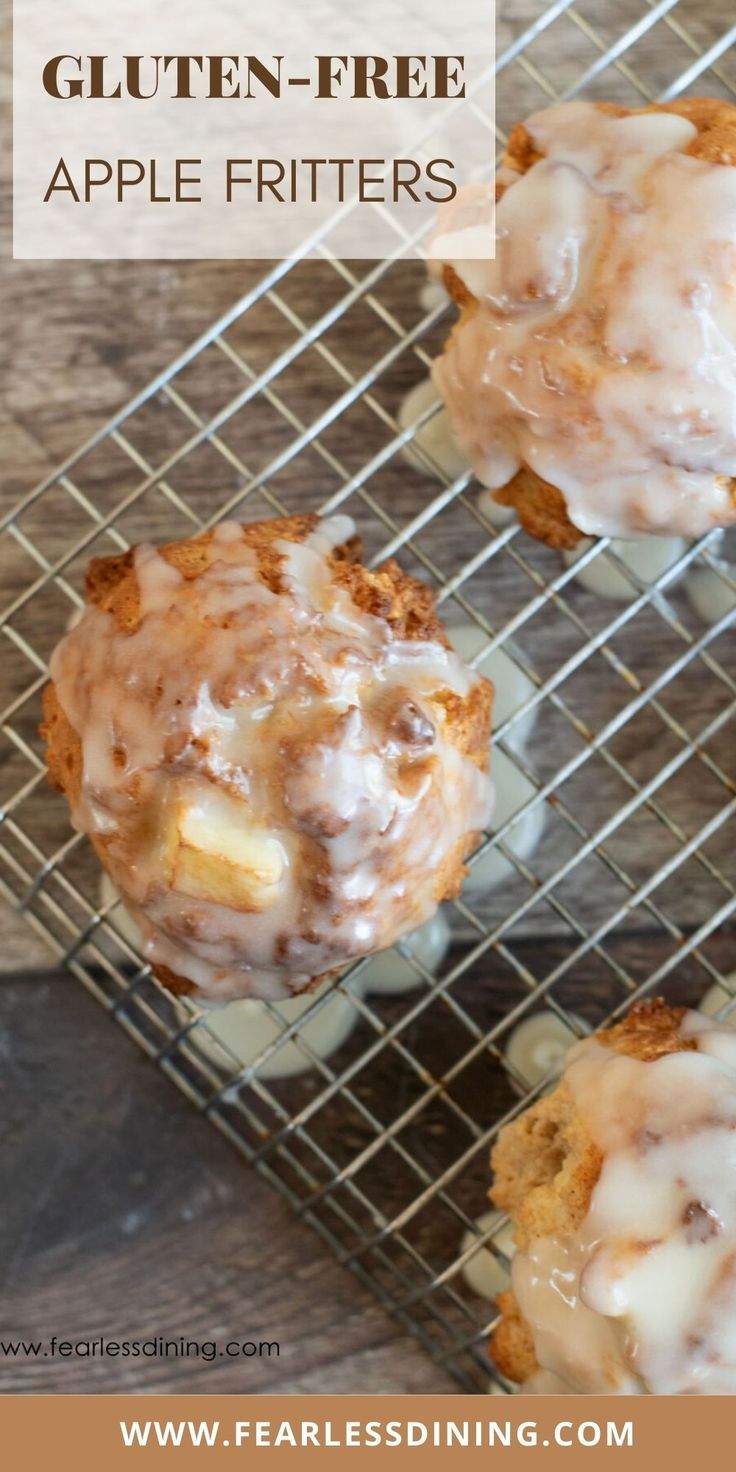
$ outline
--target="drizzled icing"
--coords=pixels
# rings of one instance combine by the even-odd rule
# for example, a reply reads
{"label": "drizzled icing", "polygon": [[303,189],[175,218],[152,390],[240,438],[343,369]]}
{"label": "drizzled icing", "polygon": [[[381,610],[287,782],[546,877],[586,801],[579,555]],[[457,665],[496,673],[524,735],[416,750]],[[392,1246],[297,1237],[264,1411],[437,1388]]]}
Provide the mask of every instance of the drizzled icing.
{"label": "drizzled icing", "polygon": [[504,167],[500,177],[505,188],[496,211],[497,255],[494,261],[456,259],[458,235],[450,213],[432,250],[457,272],[479,304],[465,315],[433,369],[436,384],[447,405],[458,440],[482,482],[499,490],[525,465],[563,493],[573,525],[586,534],[633,537],[641,533],[696,535],[736,519],[729,478],[736,475],[736,169],[684,154],[697,131],[688,119],[664,112],[613,118],[588,103],[561,104],[531,116],[525,126],[542,157],[523,175]]}
{"label": "drizzled icing", "polygon": [[349,517],[326,520],[302,544],[278,540],[281,590],[275,593],[260,579],[256,553],[243,542],[240,526],[226,522],[212,536],[207,569],[188,579],[149,545],[134,552],[141,618],[133,632],[118,629],[111,613],[90,606],[53,655],[51,670],[60,703],[82,743],[84,780],[73,814],[76,827],[104,841],[106,867],[142,933],[145,955],[191,981],[211,1001],[249,995],[279,997],[302,988],[311,978],[389,945],[427,919],[436,907],[432,883],[454,845],[485,826],[492,806],[490,780],[450,742],[441,692],[466,696],[479,677],[439,642],[400,640],[383,619],[360,610],[347,590],[334,582],[327,557],[354,533]]}
{"label": "drizzled icing", "polygon": [[572,1048],[564,1075],[579,1113],[603,1154],[603,1166],[585,1217],[574,1237],[537,1237],[513,1258],[512,1283],[521,1311],[532,1328],[540,1373],[524,1388],[535,1392],[691,1394],[736,1394],[736,1031],[689,1012],[680,1029],[698,1047],[645,1062],[620,1055],[590,1040]]}

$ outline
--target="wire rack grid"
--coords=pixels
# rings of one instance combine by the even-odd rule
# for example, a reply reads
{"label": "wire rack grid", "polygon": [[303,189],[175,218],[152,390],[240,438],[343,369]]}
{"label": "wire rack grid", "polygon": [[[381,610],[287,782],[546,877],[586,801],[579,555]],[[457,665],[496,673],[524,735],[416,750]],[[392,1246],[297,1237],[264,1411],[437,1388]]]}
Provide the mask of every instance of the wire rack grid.
{"label": "wire rack grid", "polygon": [[[2,518],[9,597],[3,615],[5,709],[2,717],[0,891],[188,1097],[271,1182],[467,1391],[489,1388],[487,1340],[496,1310],[473,1290],[463,1271],[484,1248],[504,1275],[503,1222],[476,1225],[487,1206],[488,1152],[501,1125],[538,1094],[507,1044],[517,1022],[542,1010],[579,1036],[649,992],[695,1003],[716,982],[728,995],[736,890],[734,859],[736,666],[733,632],[736,587],[715,535],[676,550],[653,582],[642,580],[605,540],[590,544],[574,566],[491,518],[471,475],[444,476],[420,433],[437,409],[433,403],[403,429],[396,415],[404,394],[425,376],[448,331],[447,305],[422,297],[423,272],[411,242],[400,238],[392,260],[348,265],[321,242],[318,261],[282,262],[265,272],[232,309],[62,467]],[[496,759],[516,781],[518,797],[471,861],[478,880],[447,911],[453,941],[443,963],[430,969],[406,946],[400,948],[412,986],[380,994],[361,984],[362,962],[337,984],[355,1026],[328,1057],[312,1044],[310,1028],[335,997],[321,992],[297,1021],[271,1007],[272,1035],[248,1065],[209,1034],[207,1016],[173,1001],[149,976],[112,899],[101,904],[97,871],[87,845],[69,830],[64,804],[48,794],[37,724],[48,656],[80,594],[87,559],[140,541],[173,538],[233,514],[242,518],[341,507],[353,514],[372,562],[391,555],[434,585],[446,623],[473,625],[477,664],[502,650],[520,693],[495,730]],[[497,134],[547,100],[580,92],[633,105],[687,91],[736,97],[728,16],[695,0],[557,0],[549,7],[509,0],[498,15]],[[600,558],[623,579],[629,597],[613,603],[590,590]],[[693,579],[706,577],[720,591],[715,613],[703,621],[692,595]],[[289,1044],[302,1056],[302,1070],[278,1078],[273,1059]]]}

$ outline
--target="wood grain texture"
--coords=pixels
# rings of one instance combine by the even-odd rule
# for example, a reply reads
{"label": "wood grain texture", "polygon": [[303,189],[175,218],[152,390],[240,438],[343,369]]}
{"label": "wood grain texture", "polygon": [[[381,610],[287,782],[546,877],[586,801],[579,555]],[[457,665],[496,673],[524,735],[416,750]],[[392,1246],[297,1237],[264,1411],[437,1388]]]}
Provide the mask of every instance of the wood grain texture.
{"label": "wood grain texture", "polygon": [[[672,592],[666,618],[646,609],[598,651],[581,658],[582,647],[616,611],[574,584],[527,616],[530,599],[563,569],[558,556],[520,536],[463,583],[460,593],[497,633],[516,622],[515,651],[536,680],[545,681],[568,661],[572,670],[538,721],[528,763],[536,781],[546,781],[611,721],[621,720],[621,730],[567,782],[547,808],[546,834],[535,856],[535,878],[543,882],[579,845],[578,821],[589,831],[607,821],[631,792],[727,707],[736,673],[736,651],[721,638],[714,649],[725,679],[700,659],[663,689],[659,705],[625,718],[627,705],[665,672],[703,632],[680,583]],[[5,263],[4,362],[0,390],[1,507],[7,508],[57,465],[264,273],[263,262]],[[663,818],[649,806],[610,839],[610,855],[636,883],[672,857],[673,833],[690,836],[723,804],[728,790],[699,753],[668,783]],[[264,485],[289,510],[311,509],[341,485],[334,458],[352,475],[392,433],[370,408],[356,403]],[[371,554],[391,532],[385,517],[402,527],[437,493],[436,484],[394,457],[368,482],[372,508],[356,494],[348,502]],[[480,529],[460,502],[445,509],[401,554],[407,568],[441,584],[478,551]],[[665,86],[693,56],[680,37],[661,23],[643,37],[624,69],[608,67],[591,82],[592,93],[641,102],[629,65],[654,88]],[[256,474],[295,438],[294,424],[262,394],[229,421],[222,438],[233,455]],[[346,383],[321,355],[309,350],[273,384],[287,411],[308,425],[331,409]],[[364,302],[355,302],[324,339],[349,376],[366,372],[397,340],[384,318]],[[209,516],[242,486],[243,476],[214,449],[203,447],[176,467],[171,488],[201,516]],[[90,518],[68,491],[56,488],[20,519],[20,530],[52,561],[90,529]],[[262,302],[245,314],[228,335],[229,345],[256,373],[293,340],[295,331],[273,303]],[[532,47],[533,58],[561,91],[600,53],[588,34],[563,16]],[[121,449],[107,444],[88,457],[73,475],[79,489],[104,514],[140,479]],[[218,411],[245,380],[232,361],[213,348],[183,374],[178,386],[192,407],[204,416]],[[347,289],[329,266],[306,262],[290,273],[279,292],[286,306],[310,324]],[[134,448],[156,465],[178,448],[189,425],[159,398],[125,426]],[[426,373],[426,357],[440,349],[448,326],[445,321],[415,349],[406,348],[378,378],[373,391],[378,406],[395,415],[404,393]],[[149,492],[120,519],[120,529],[130,540],[178,535],[190,527],[165,493]],[[17,616],[14,625],[42,659],[48,657],[71,605],[50,587]],[[63,802],[40,788],[24,800],[17,817],[47,859],[69,834]],[[422,266],[404,262],[391,271],[376,292],[381,307],[405,330],[418,322]],[[604,862],[589,861],[573,874],[582,925],[604,923],[619,895]],[[697,858],[675,882],[680,922],[697,925],[716,903],[718,887]],[[502,125],[543,101],[533,77],[514,63],[498,77],[498,112]],[[601,45],[612,44],[641,13],[640,0],[591,0],[585,12]],[[698,44],[706,45],[724,30],[729,7],[683,1],[676,14]],[[0,547],[0,579],[9,595],[21,591],[40,569],[10,536]],[[0,801],[14,796],[34,772],[15,743],[0,741]],[[508,0],[499,7],[499,52],[544,9],[533,0]],[[2,965],[40,964],[44,952],[22,922],[11,918]],[[3,680],[9,695],[19,695],[38,673],[20,648],[5,646]],[[16,714],[16,734],[42,756],[36,729],[40,703],[35,695]],[[88,854],[69,861],[70,876],[96,905],[96,870]],[[724,726],[704,753],[733,781],[730,729]],[[560,932],[559,913],[542,905],[527,912],[524,931]],[[727,828],[710,839],[708,858],[730,870],[733,843]],[[79,589],[88,553],[114,550],[110,538],[102,537],[69,566],[68,581]],[[723,93],[734,74],[730,52],[707,77],[708,89]],[[258,491],[241,504],[246,517],[268,514],[268,505]],[[461,604],[449,598],[443,610],[450,625],[466,617]],[[42,859],[20,855],[32,881],[42,869]],[[499,913],[493,898],[482,911],[492,923]],[[524,887],[503,896],[512,909]]]}
{"label": "wood grain texture", "polygon": [[288,1206],[228,1147],[65,973],[49,973],[0,983],[0,1029],[2,1136],[0,1159],[0,1339],[150,1338],[277,1341],[279,1358],[156,1359],[0,1358],[0,1393],[164,1391],[196,1392],[449,1391],[453,1386],[346,1269],[339,1269],[311,1229],[295,1221]]}

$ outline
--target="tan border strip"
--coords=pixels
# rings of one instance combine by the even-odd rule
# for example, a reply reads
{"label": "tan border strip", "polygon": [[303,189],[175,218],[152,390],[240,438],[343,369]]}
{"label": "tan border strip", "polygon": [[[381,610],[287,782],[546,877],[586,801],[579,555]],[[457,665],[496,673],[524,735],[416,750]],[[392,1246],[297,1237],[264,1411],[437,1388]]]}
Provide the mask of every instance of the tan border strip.
{"label": "tan border strip", "polygon": [[[666,1464],[669,1472],[696,1465],[718,1445],[726,1447],[735,1416],[732,1398],[387,1396],[207,1396],[122,1395],[114,1396],[0,1397],[4,1467],[62,1472],[130,1472],[141,1466],[211,1469],[252,1467],[348,1470],[354,1466],[440,1468],[488,1470],[490,1457],[509,1472],[516,1468],[617,1466],[628,1471]],[[468,1445],[457,1444],[467,1434]]]}

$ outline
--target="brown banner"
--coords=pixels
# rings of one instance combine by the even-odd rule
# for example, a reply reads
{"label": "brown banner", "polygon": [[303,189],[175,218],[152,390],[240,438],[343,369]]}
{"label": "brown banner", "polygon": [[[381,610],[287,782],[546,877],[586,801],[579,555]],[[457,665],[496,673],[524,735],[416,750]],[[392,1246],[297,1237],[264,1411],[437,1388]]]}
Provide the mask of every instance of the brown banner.
{"label": "brown banner", "polygon": [[736,1416],[734,1398],[485,1397],[457,1396],[340,1396],[108,1395],[104,1396],[1,1397],[3,1464],[9,1468],[54,1468],[54,1472],[132,1472],[137,1467],[231,1469],[256,1465],[272,1471],[364,1467],[469,1469],[487,1469],[492,1456],[509,1469],[616,1466],[629,1472],[661,1464],[673,1469],[699,1464],[729,1443]]}

